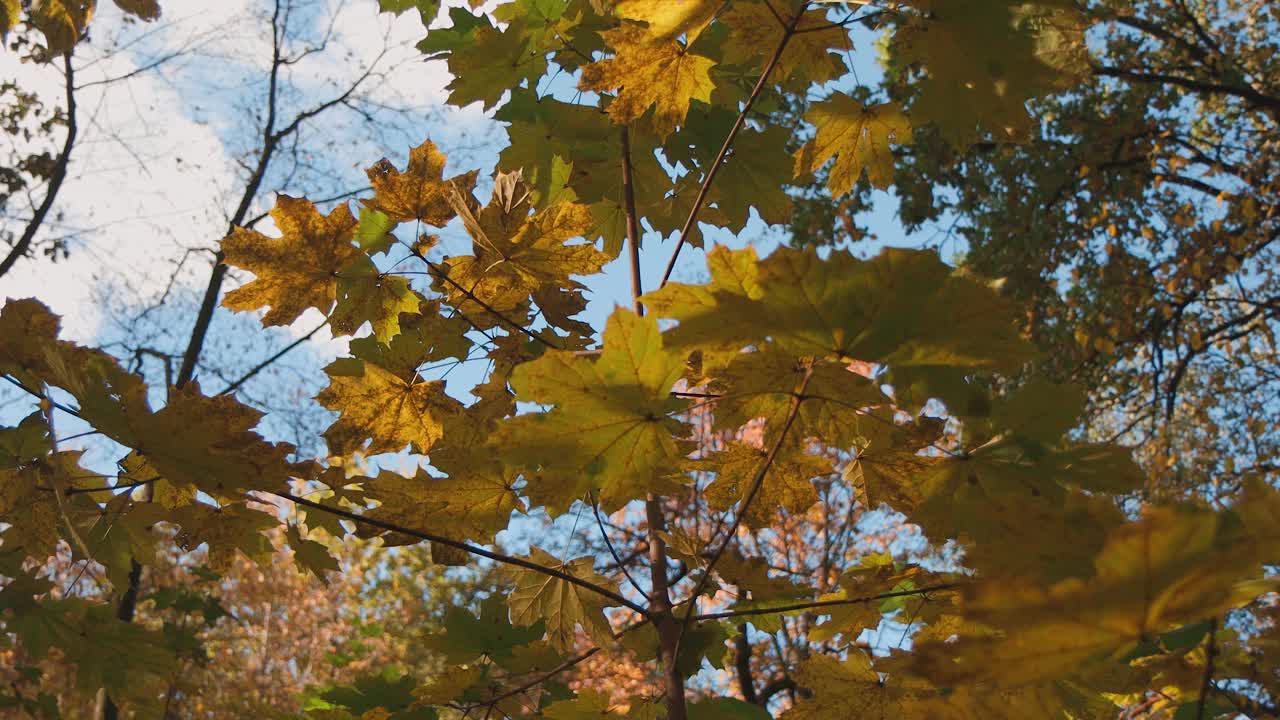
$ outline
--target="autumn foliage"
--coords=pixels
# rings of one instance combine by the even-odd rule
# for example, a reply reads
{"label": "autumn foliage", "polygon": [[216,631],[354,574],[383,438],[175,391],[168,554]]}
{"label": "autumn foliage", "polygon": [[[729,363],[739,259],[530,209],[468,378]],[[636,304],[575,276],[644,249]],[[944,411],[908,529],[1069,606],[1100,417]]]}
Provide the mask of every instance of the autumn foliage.
{"label": "autumn foliage", "polygon": [[[172,665],[192,656],[188,635],[117,613],[123,599],[79,596],[46,570],[58,554],[101,571],[102,587],[136,595],[142,571],[174,578],[175,557],[200,553],[202,573],[246,575],[249,560],[274,573],[284,552],[318,579],[341,576],[333,603],[359,602],[350,548],[409,546],[436,565],[485,575],[470,599],[440,591],[434,623],[396,673],[331,672],[300,714],[328,718],[908,718],[1108,718],[1134,709],[1176,718],[1229,717],[1267,707],[1276,678],[1271,640],[1240,631],[1242,608],[1266,631],[1280,547],[1280,491],[1253,477],[1230,503],[1161,500],[1127,448],[1073,433],[1090,389],[1052,382],[1029,371],[1051,353],[1028,338],[1025,309],[992,280],[946,265],[935,251],[889,248],[867,259],[843,249],[706,246],[704,282],[672,282],[673,271],[714,226],[740,233],[752,217],[784,223],[794,202],[787,189],[821,171],[830,197],[894,183],[895,150],[924,128],[952,148],[1026,141],[1038,123],[1027,103],[1085,80],[1087,17],[1059,1],[915,0],[899,3],[684,0],[516,0],[479,15],[455,6],[419,47],[450,67],[450,103],[494,108],[512,137],[491,177],[449,173],[445,149],[425,140],[401,169],[384,158],[368,167],[370,190],[352,205],[278,196],[272,232],[237,228],[220,243],[219,265],[244,279],[220,303],[276,327],[316,310],[349,345],[314,400],[334,414],[323,458],[307,458],[255,431],[263,412],[188,377],[156,389],[108,353],[60,338],[59,319],[37,298],[9,300],[0,311],[0,374],[30,397],[30,415],[0,432],[0,601],[5,631],[30,659],[57,653],[84,698],[103,690],[112,707],[139,717],[162,717],[173,705]],[[851,26],[885,23],[884,59],[916,93],[907,101],[832,82],[853,69]],[[593,278],[616,259],[630,267],[634,302],[595,328],[581,319]],[[789,129],[760,108],[808,91],[827,95],[804,113],[805,143],[788,154]],[[84,429],[114,451],[115,472],[88,465],[64,428]],[[51,18],[32,16],[56,54],[79,35],[78,15]],[[444,257],[434,234],[459,225],[473,241],[470,254]],[[673,236],[665,274],[646,278],[640,260]],[[462,387],[443,368],[482,357],[482,378]],[[507,552],[497,541],[540,522],[528,553]],[[437,16],[438,2],[382,0],[384,10]],[[574,547],[577,523],[599,527],[596,545]],[[318,662],[314,648],[296,647],[294,662]],[[410,652],[384,639],[376,658]],[[310,632],[299,622],[276,629],[292,637]]]}

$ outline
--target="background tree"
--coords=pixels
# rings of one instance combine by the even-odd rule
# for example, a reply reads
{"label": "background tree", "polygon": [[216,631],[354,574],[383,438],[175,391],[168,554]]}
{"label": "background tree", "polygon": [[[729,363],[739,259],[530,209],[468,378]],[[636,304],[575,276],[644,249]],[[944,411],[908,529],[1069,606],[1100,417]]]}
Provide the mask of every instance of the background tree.
{"label": "background tree", "polygon": [[[1078,64],[1085,83],[1033,101],[1039,122],[1026,143],[983,142],[957,150],[932,128],[917,128],[914,143],[896,148],[895,190],[903,223],[910,232],[939,228],[932,241],[960,252],[966,265],[983,274],[1005,278],[1010,293],[1029,302],[1028,326],[1043,344],[1057,349],[1039,371],[1099,390],[1089,396],[1089,432],[1138,445],[1147,464],[1161,468],[1151,492],[1234,494],[1246,476],[1275,477],[1276,396],[1276,142],[1280,112],[1276,44],[1280,18],[1272,2],[1080,2],[1092,29],[1091,55]],[[812,191],[797,219],[796,243],[839,244],[879,201],[865,181],[839,212],[853,224],[839,222],[821,193]],[[911,102],[919,101],[910,63],[892,65],[880,92]]]}

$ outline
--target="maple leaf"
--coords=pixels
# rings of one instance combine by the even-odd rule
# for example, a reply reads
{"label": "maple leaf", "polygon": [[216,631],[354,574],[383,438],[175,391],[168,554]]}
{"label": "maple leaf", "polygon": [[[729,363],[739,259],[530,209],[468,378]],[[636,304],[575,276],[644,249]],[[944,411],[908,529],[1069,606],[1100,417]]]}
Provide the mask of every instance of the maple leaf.
{"label": "maple leaf", "polygon": [[1161,632],[1220,613],[1253,599],[1263,588],[1241,580],[1261,576],[1258,555],[1248,551],[1238,525],[1227,515],[1186,508],[1151,508],[1141,520],[1115,527],[1094,559],[1094,575],[1086,580],[1071,578],[1047,585],[1030,580],[994,580],[973,586],[965,593],[963,616],[999,631],[979,637],[962,637],[953,643],[928,643],[920,648],[919,671],[940,684],[990,683],[1000,687],[1017,687],[1048,681],[1110,663],[1141,642]]}
{"label": "maple leaf", "polygon": [[[1026,136],[1034,126],[1025,102],[1060,83],[1061,71],[1041,58],[1037,50],[1037,34],[1031,24],[1024,22],[1025,9],[1011,0],[998,0],[976,4],[962,0],[913,0],[908,4],[916,6],[922,14],[899,25],[888,46],[894,63],[922,65],[928,74],[918,82],[919,98],[911,108],[914,115],[938,125],[944,137],[957,146],[970,143],[977,135],[978,125],[998,135],[1018,139]],[[1076,41],[1084,45],[1082,35]]]}
{"label": "maple leaf", "polygon": [[768,573],[771,569],[767,561],[760,557],[752,557],[748,558],[736,553],[729,553],[722,556],[716,567],[716,572],[728,583],[737,587],[741,594],[749,594],[752,602],[765,602],[782,599],[792,599],[808,597],[812,589],[795,583],[785,577],[770,577]]}
{"label": "maple leaf", "polygon": [[816,127],[816,137],[795,153],[794,173],[797,177],[817,171],[832,157],[837,157],[828,174],[827,186],[833,196],[838,197],[850,192],[865,171],[869,181],[876,188],[887,189],[893,182],[894,164],[890,143],[906,143],[911,141],[911,125],[899,107],[891,102],[867,107],[846,95],[836,94],[830,100],[814,105],[804,117]]}
{"label": "maple leaf", "polygon": [[687,40],[691,45],[703,29],[707,26],[723,4],[723,0],[691,0],[673,3],[666,0],[619,0],[614,7],[614,12],[620,17],[645,23],[654,42],[675,40],[682,36],[687,36]]}
{"label": "maple leaf", "polygon": [[[7,526],[1,534],[5,547],[21,551],[34,558],[46,558],[53,555],[61,535],[59,527],[72,534],[77,532],[75,527],[65,528],[66,522],[75,522],[70,516],[91,512],[90,521],[98,514],[96,505],[70,496],[64,497],[62,507],[53,493],[66,493],[67,488],[101,486],[102,482],[97,476],[79,465],[81,451],[64,451],[49,455],[47,447],[37,455],[15,462],[11,468],[0,467],[0,516]],[[22,429],[1,428],[0,437],[21,433]],[[66,507],[74,503],[79,506],[76,511]]]}
{"label": "maple leaf", "polygon": [[681,359],[664,351],[656,321],[619,308],[610,316],[604,334],[603,350],[598,360],[579,357],[568,351],[549,351],[536,360],[517,366],[510,381],[520,401],[556,405],[551,411],[516,416],[500,424],[492,445],[501,448],[506,461],[526,470],[527,496],[557,515],[590,490],[600,491],[600,504],[609,511],[666,484],[665,478],[683,454],[675,438],[684,434],[684,425],[668,415],[684,405],[667,395],[684,368]]}
{"label": "maple leaf", "polygon": [[954,272],[931,251],[888,249],[869,261],[858,260],[846,251],[835,251],[823,260],[815,251],[781,247],[756,265],[753,251],[714,251],[707,256],[712,281],[704,288],[672,283],[642,298],[658,315],[678,319],[680,324],[665,335],[673,348],[727,351],[769,338],[782,350],[801,356],[830,357],[896,365],[949,366],[996,370],[1018,368],[1034,351],[1018,330],[1018,316],[1013,304],[979,281]]}
{"label": "maple leaf", "polygon": [[[905,574],[896,573],[891,555],[870,555],[864,557],[859,566],[842,575],[840,581],[841,591],[820,596],[819,601],[865,598],[911,587],[909,583],[904,584]],[[809,632],[816,642],[829,642],[839,635],[851,640],[856,640],[863,630],[877,628],[882,618],[883,604],[873,601],[823,608],[830,615],[830,619]]]}
{"label": "maple leaf", "polygon": [[367,256],[362,254],[344,268],[338,277],[337,302],[329,319],[330,326],[336,334],[353,335],[367,322],[373,327],[373,337],[385,342],[400,333],[400,317],[417,312],[423,298],[409,287],[409,281],[402,277],[381,273]]}
{"label": "maple leaf", "polygon": [[278,527],[278,522],[274,515],[248,507],[243,501],[217,507],[204,503],[195,503],[178,508],[169,513],[167,519],[181,527],[175,539],[179,547],[192,552],[202,545],[207,545],[207,565],[214,570],[221,572],[229,569],[239,553],[260,565],[268,563],[274,550],[264,531]]}
{"label": "maple leaf", "polygon": [[[748,527],[759,528],[768,525],[780,508],[794,514],[802,512],[818,501],[818,495],[810,479],[833,473],[830,461],[823,457],[802,452],[783,452],[771,463],[755,498],[743,516],[743,521]],[[742,443],[730,443],[726,449],[712,454],[697,464],[700,469],[716,472],[718,478],[705,489],[708,505],[717,510],[727,510],[746,498],[756,474],[766,462],[768,452]]]}
{"label": "maple leaf", "polygon": [[496,107],[506,91],[524,84],[534,88],[547,69],[547,54],[557,50],[563,50],[575,26],[564,17],[568,4],[560,2],[508,3],[494,9],[492,21],[484,14],[476,16],[462,8],[454,8],[448,13],[453,27],[433,29],[417,46],[429,59],[446,55],[452,79],[448,86],[450,104],[461,107],[480,101],[486,110]]}
{"label": "maple leaf", "polygon": [[[853,50],[848,28],[829,23],[824,10],[812,10],[805,13],[796,25],[797,32],[791,35],[774,71],[780,80],[799,79],[806,88],[810,82],[822,83],[839,77],[847,71],[847,66],[837,53],[845,53]],[[723,63],[732,65],[745,64],[760,66],[780,44],[786,30],[768,7],[760,3],[734,3],[718,20],[730,28],[723,49]]]}
{"label": "maple leaf", "polygon": [[304,534],[297,525],[289,524],[286,533],[286,539],[294,555],[295,562],[311,573],[323,583],[328,584],[327,574],[331,572],[340,572],[340,566],[324,544],[308,538]]}
{"label": "maple leaf", "polygon": [[[445,634],[426,637],[424,645],[444,655],[448,662],[456,664],[468,663],[482,657],[498,661],[509,659],[517,647],[534,642],[544,634],[542,623],[533,623],[529,626],[513,626],[509,620],[507,603],[503,596],[495,593],[479,603],[479,616],[460,606],[451,606],[446,610],[444,618]],[[449,695],[444,702],[454,699],[455,695]]]}
{"label": "maple leaf", "polygon": [[446,394],[443,380],[423,381],[415,375],[407,379],[373,363],[364,363],[357,369],[339,360],[326,368],[331,383],[315,397],[322,406],[340,413],[339,418],[324,432],[331,454],[346,455],[359,451],[371,454],[400,451],[408,445],[415,453],[426,453],[444,433],[444,424],[462,411],[462,403]]}
{"label": "maple leaf", "polygon": [[466,335],[471,326],[459,316],[442,314],[439,300],[433,300],[415,305],[412,312],[401,313],[398,321],[400,332],[387,342],[376,336],[353,339],[348,345],[353,359],[374,364],[405,380],[410,380],[417,369],[425,363],[442,361],[450,357],[465,361],[472,344]]}
{"label": "maple leaf", "polygon": [[122,622],[115,617],[115,608],[108,604],[90,602],[81,598],[65,598],[15,606],[1,598],[0,607],[8,611],[6,630],[20,638],[24,650],[36,657],[45,657],[52,647],[61,650],[66,662],[73,668],[76,687],[89,695],[105,687],[129,709],[158,711],[155,700],[163,695],[164,679],[170,677],[175,663],[175,657],[162,633],[139,624]]}
{"label": "maple leaf", "polygon": [[887,711],[886,704],[896,704],[901,692],[891,683],[882,683],[869,658],[862,650],[854,649],[849,652],[846,660],[842,661],[824,654],[812,654],[800,666],[796,673],[797,684],[811,691],[812,697],[797,704],[783,714],[783,720],[826,720],[833,717],[850,716],[876,718],[898,717],[897,712]]}
{"label": "maple leaf", "polygon": [[719,429],[734,430],[758,418],[765,419],[765,437],[767,442],[781,431],[796,399],[796,389],[804,378],[808,378],[796,415],[794,445],[801,445],[806,437],[820,438],[831,446],[846,447],[864,432],[863,426],[878,421],[879,417],[869,417],[871,409],[888,403],[888,399],[874,383],[840,363],[799,358],[779,350],[771,344],[765,344],[756,351],[736,353],[722,369],[713,369],[711,387],[719,396],[714,402],[714,426]]}
{"label": "maple leaf", "polygon": [[125,12],[141,19],[148,21],[158,19],[161,14],[161,9],[157,0],[114,0],[115,5]]}
{"label": "maple leaf", "polygon": [[585,689],[572,699],[562,700],[551,704],[541,713],[552,720],[582,720],[632,717],[631,713],[612,712],[615,705],[608,694],[590,689]]}
{"label": "maple leaf", "polygon": [[244,405],[230,395],[204,396],[196,382],[171,390],[167,404],[157,412],[149,408],[146,386],[117,367],[110,372],[87,373],[82,384],[69,389],[79,400],[81,417],[92,424],[100,433],[130,448],[150,466],[150,470],[178,488],[199,490],[217,498],[230,498],[247,489],[279,489],[293,473],[288,459],[294,449],[291,445],[269,443],[253,430],[264,414]]}
{"label": "maple leaf", "polygon": [[686,47],[675,41],[655,42],[648,29],[636,24],[627,24],[602,34],[616,56],[583,66],[580,87],[585,90],[618,92],[608,108],[609,116],[618,124],[629,124],[640,118],[651,106],[655,109],[652,124],[653,131],[662,139],[683,123],[692,100],[710,101],[714,84],[710,76],[714,60],[689,52]]}
{"label": "maple leaf", "polygon": [[22,7],[21,0],[0,0],[0,41],[5,40],[9,32],[20,22]]}
{"label": "maple leaf", "polygon": [[788,160],[785,149],[789,133],[781,128],[774,127],[761,131],[747,131],[740,133],[735,141],[732,154],[724,163],[713,187],[713,197],[717,208],[723,213],[730,229],[739,230],[747,224],[748,208],[754,207],[763,221],[773,224],[787,223],[791,218],[793,201],[783,188],[788,172]]}
{"label": "maple leaf", "polygon": [[[525,510],[524,504],[519,498],[510,479],[500,476],[496,478],[479,473],[459,473],[446,478],[434,477],[420,469],[412,478],[385,470],[363,483],[365,499],[379,502],[379,506],[365,512],[366,517],[410,528],[435,528],[437,533],[461,540],[492,542],[496,533],[508,526],[512,512]],[[357,531],[365,533],[363,526]]]}
{"label": "maple leaf", "polygon": [[437,227],[443,227],[454,215],[449,195],[455,190],[469,193],[474,187],[477,174],[473,172],[447,180],[443,180],[443,172],[447,159],[429,139],[410,151],[408,165],[402,173],[384,158],[366,170],[375,194],[373,198],[362,201],[366,207],[376,210],[399,222],[418,220]]}
{"label": "maple leaf", "polygon": [[547,320],[559,326],[578,327],[566,317],[581,309],[575,300],[562,300],[561,295],[577,295],[583,286],[569,277],[597,273],[610,258],[588,243],[566,244],[569,240],[586,235],[593,223],[589,208],[573,203],[561,203],[530,215],[529,192],[519,173],[500,173],[489,204],[481,209],[471,196],[454,195],[454,204],[473,240],[474,255],[451,258],[448,262],[448,282],[437,279],[437,287],[448,294],[450,303],[474,322],[486,316],[491,324],[499,323],[477,300],[498,313],[508,312],[524,306],[532,296],[542,297],[549,311]]}
{"label": "maple leaf", "polygon": [[265,326],[291,324],[309,307],[328,314],[337,297],[338,278],[341,271],[364,253],[351,243],[357,221],[346,204],[340,204],[327,216],[322,216],[310,201],[281,194],[270,214],[283,236],[274,239],[250,229],[237,228],[221,243],[226,264],[252,271],[257,278],[224,296],[223,305],[233,310],[246,311],[271,306],[261,320]]}
{"label": "maple leaf", "polygon": [[1088,573],[1094,556],[1105,540],[1107,530],[1119,524],[1122,518],[1108,498],[1088,496],[1070,487],[1070,479],[1057,470],[1052,459],[1038,461],[1025,457],[1015,445],[994,444],[965,456],[920,461],[918,472],[900,456],[898,466],[883,462],[875,474],[867,474],[868,464],[862,463],[863,481],[868,483],[866,491],[872,502],[885,500],[916,523],[932,538],[960,537],[966,547],[968,565],[1028,575],[1042,574],[1052,579]]}
{"label": "maple leaf", "polygon": [[[547,638],[551,645],[562,652],[574,648],[576,629],[579,625],[599,646],[612,642],[612,632],[604,613],[605,599],[596,593],[562,579],[539,572],[522,568],[513,568],[511,572],[516,586],[508,596],[512,623],[519,627],[526,627],[540,622],[545,624]],[[616,593],[618,589],[616,584],[594,572],[592,556],[582,557],[562,563],[553,556],[538,547],[533,547],[527,559],[545,567],[556,568],[577,578]]]}
{"label": "maple leaf", "polygon": [[66,388],[75,394],[73,387],[79,385],[78,377],[86,373],[105,372],[122,379],[126,374],[118,370],[115,360],[108,355],[58,338],[62,322],[45,304],[33,298],[8,300],[0,310],[0,337],[9,340],[0,344],[0,371],[33,390],[46,383]]}
{"label": "maple leaf", "polygon": [[423,26],[429,26],[435,20],[441,4],[440,0],[379,0],[379,11],[385,13],[389,12],[398,16],[410,10],[417,10]]}

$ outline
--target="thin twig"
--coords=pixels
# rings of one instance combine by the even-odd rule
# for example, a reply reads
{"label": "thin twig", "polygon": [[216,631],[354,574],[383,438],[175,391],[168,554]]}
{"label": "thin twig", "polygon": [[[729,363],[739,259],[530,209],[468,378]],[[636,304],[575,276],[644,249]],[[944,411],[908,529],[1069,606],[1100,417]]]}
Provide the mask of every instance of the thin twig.
{"label": "thin twig", "polygon": [[960,586],[954,582],[923,587],[912,590],[890,592],[874,595],[852,598],[816,601],[769,607],[752,608],[703,614],[693,616],[693,621],[717,620],[721,619],[772,614],[864,603],[909,596],[925,595],[929,593],[955,589]]}
{"label": "thin twig", "polygon": [[648,594],[636,581],[630,573],[625,562],[621,558],[609,537],[599,510],[594,491],[589,491],[589,497],[594,515],[602,538],[610,554],[618,567],[628,581],[646,600],[650,599]]}
{"label": "thin twig", "polygon": [[258,364],[242,376],[220,391],[217,395],[224,395],[234,392],[246,382],[277,361],[286,354],[310,339],[330,322],[327,314],[323,321],[313,329]]}
{"label": "thin twig", "polygon": [[384,530],[399,533],[453,548],[498,562],[523,568],[544,574],[591,591],[646,617],[648,610],[617,593],[575,576],[560,569],[548,567],[532,561],[489,550],[482,547],[435,534],[364,516],[343,509],[330,506],[283,491],[265,491],[270,494],[310,508],[322,511],[348,520]]}

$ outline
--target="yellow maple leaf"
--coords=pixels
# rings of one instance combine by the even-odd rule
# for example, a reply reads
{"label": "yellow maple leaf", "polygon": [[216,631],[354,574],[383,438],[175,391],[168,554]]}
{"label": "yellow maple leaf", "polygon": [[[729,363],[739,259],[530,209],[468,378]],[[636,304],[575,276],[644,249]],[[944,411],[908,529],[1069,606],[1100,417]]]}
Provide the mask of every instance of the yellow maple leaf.
{"label": "yellow maple leaf", "polygon": [[872,381],[851,371],[842,363],[801,358],[781,351],[771,343],[762,343],[757,351],[736,353],[722,369],[712,371],[711,389],[721,396],[714,402],[715,428],[727,430],[736,429],[757,418],[765,419],[766,443],[779,432],[790,412],[798,383],[807,375],[808,379],[803,399],[797,411],[792,445],[803,446],[805,438],[817,437],[834,446],[844,447],[850,445],[868,423],[875,423],[879,418],[868,418],[871,409],[888,404],[888,398]]}
{"label": "yellow maple leaf", "polygon": [[417,220],[442,228],[455,215],[449,198],[454,188],[469,193],[474,187],[477,173],[473,172],[447,180],[442,179],[447,157],[428,139],[411,150],[408,165],[402,173],[384,158],[369,168],[367,174],[375,193],[374,197],[363,201],[366,206],[379,211],[400,222]]}
{"label": "yellow maple leaf", "polygon": [[346,366],[329,366],[330,384],[315,397],[322,406],[340,413],[339,418],[323,433],[332,454],[345,455],[358,451],[370,454],[399,451],[408,445],[416,453],[426,453],[443,435],[445,422],[462,411],[462,403],[446,394],[443,380],[422,381],[415,375],[406,380],[373,363],[364,363],[358,372],[350,372]]}
{"label": "yellow maple leaf", "polygon": [[438,280],[435,287],[448,295],[449,301],[473,322],[496,324],[500,323],[479,302],[502,314],[527,307],[530,298],[536,296],[547,306],[547,319],[557,326],[577,327],[566,315],[581,309],[575,300],[562,300],[556,296],[563,294],[580,297],[581,285],[570,276],[596,274],[610,258],[589,243],[569,244],[570,240],[587,235],[594,223],[589,207],[573,203],[559,203],[531,215],[529,190],[518,173],[500,173],[489,204],[481,209],[470,194],[455,193],[453,203],[473,241],[474,255],[451,258],[448,263],[448,281]]}
{"label": "yellow maple leaf", "polygon": [[72,49],[85,33],[95,11],[96,0],[42,0],[33,4],[30,13],[31,23],[44,34],[50,55],[59,55]]}
{"label": "yellow maple leaf", "polygon": [[685,34],[691,44],[724,4],[724,0],[682,0],[675,2],[671,0],[618,0],[613,11],[620,17],[647,23],[649,32],[655,41],[671,41]]}
{"label": "yellow maple leaf", "polygon": [[709,102],[714,85],[709,70],[716,64],[713,60],[690,52],[684,45],[674,41],[656,42],[645,27],[635,24],[625,24],[621,27],[601,34],[616,55],[583,67],[580,85],[581,89],[608,92],[617,91],[617,95],[609,105],[608,112],[617,124],[629,124],[640,118],[651,106],[655,108],[652,124],[655,133],[663,139],[684,122],[691,100]]}
{"label": "yellow maple leaf", "polygon": [[514,489],[514,482],[507,478],[493,478],[480,473],[458,473],[446,478],[434,477],[420,469],[417,474],[411,477],[385,471],[363,482],[364,498],[380,502],[379,506],[366,512],[366,516],[411,528],[430,528],[434,532],[456,539],[489,543],[493,541],[495,533],[506,528],[514,511],[523,511],[525,507]]}
{"label": "yellow maple leaf", "polygon": [[364,253],[351,242],[358,222],[346,204],[340,204],[327,216],[322,216],[311,201],[280,194],[271,215],[283,235],[279,238],[271,238],[253,230],[238,228],[221,243],[226,263],[254,272],[256,279],[228,293],[222,303],[232,310],[245,311],[271,306],[263,318],[264,325],[286,325],[292,323],[309,307],[326,314],[336,301],[339,272]]}
{"label": "yellow maple leaf", "polygon": [[827,185],[832,195],[838,197],[851,191],[865,170],[871,185],[886,190],[893,182],[894,162],[890,143],[908,143],[911,139],[911,125],[896,103],[884,103],[867,107],[846,95],[837,93],[830,100],[814,105],[804,117],[816,127],[816,137],[795,153],[795,175],[799,176],[817,171],[833,156],[836,160],[829,172]]}

